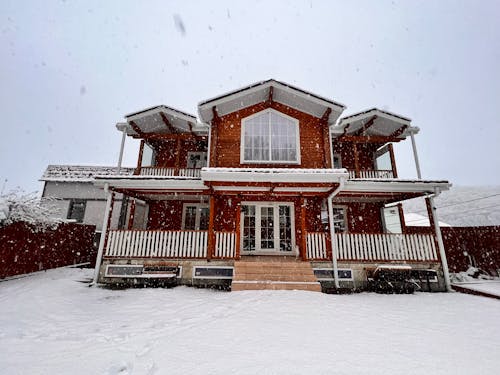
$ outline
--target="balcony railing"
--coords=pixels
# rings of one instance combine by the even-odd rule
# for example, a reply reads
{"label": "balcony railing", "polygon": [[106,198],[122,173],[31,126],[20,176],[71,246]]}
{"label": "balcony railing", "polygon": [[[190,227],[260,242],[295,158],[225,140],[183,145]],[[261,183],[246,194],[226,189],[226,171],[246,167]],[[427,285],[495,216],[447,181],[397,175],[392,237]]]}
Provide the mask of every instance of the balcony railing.
{"label": "balcony railing", "polygon": [[[338,255],[338,259],[344,261],[438,261],[434,239],[431,234],[374,234],[340,233],[335,235],[334,239]],[[307,255],[308,259],[327,259],[332,257],[327,251],[327,239],[329,236],[325,233],[318,232],[316,233],[307,233]]]}
{"label": "balcony railing", "polygon": [[358,178],[367,179],[387,179],[394,178],[394,175],[392,170],[363,170],[359,171],[359,177],[356,177],[356,171],[352,170],[349,170],[349,178],[352,179]]}
{"label": "balcony railing", "polygon": [[176,168],[154,167],[141,167],[139,171],[139,175],[144,176],[162,176],[166,177],[175,176],[185,177],[200,178],[200,174],[201,168]]}

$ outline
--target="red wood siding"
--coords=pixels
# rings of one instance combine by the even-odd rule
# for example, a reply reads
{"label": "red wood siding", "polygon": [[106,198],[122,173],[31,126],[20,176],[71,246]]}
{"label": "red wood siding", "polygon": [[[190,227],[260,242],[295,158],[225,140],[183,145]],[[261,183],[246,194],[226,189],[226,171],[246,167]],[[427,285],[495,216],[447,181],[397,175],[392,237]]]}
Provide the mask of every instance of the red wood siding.
{"label": "red wood siding", "polygon": [[[270,105],[267,103],[261,103],[221,117],[217,125],[212,125],[212,147],[215,147],[215,155],[211,155],[211,161],[210,165],[215,167],[249,167],[274,168],[278,167],[303,168],[329,168],[331,163],[330,154],[330,150],[323,148],[328,147],[328,143],[323,141],[323,127],[327,125],[322,124],[320,119],[310,115],[288,107],[278,103],[274,102]],[[240,163],[241,131],[241,120],[253,114],[268,108],[272,108],[289,116],[299,120],[300,146],[301,160],[301,164],[282,164],[274,163],[266,164]],[[323,154],[327,155],[326,159]]]}
{"label": "red wood siding", "polygon": [[[354,233],[383,233],[383,224],[380,211],[383,205],[382,203],[351,203],[346,204],[348,208],[347,213],[348,227],[348,231]],[[343,204],[338,202],[338,205],[345,205]]]}
{"label": "red wood siding", "polygon": [[[156,157],[155,159],[157,167],[168,167],[172,168],[176,167],[177,151],[177,140],[173,139],[168,140],[161,140],[152,141],[151,143],[156,152]],[[207,143],[206,141],[191,139],[182,139],[180,142],[180,152],[179,161],[180,163],[179,168],[187,168],[187,158],[188,152],[194,152],[198,151],[203,152],[207,152]]]}
{"label": "red wood siding", "polygon": [[[360,170],[365,170],[374,169],[374,154],[377,149],[382,146],[382,144],[372,143],[365,143],[367,144],[357,143],[358,161]],[[336,154],[340,154],[342,163],[342,167],[351,170],[355,170],[355,166],[354,147],[352,142],[338,142],[334,140],[333,143],[333,152]]]}

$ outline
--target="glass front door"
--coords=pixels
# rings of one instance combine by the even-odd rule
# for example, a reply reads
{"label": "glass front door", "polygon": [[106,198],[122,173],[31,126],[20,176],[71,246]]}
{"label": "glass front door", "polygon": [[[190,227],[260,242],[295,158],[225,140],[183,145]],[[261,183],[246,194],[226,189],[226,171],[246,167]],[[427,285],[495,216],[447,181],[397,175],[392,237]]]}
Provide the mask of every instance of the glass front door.
{"label": "glass front door", "polygon": [[242,244],[242,252],[247,254],[258,253],[292,253],[294,246],[293,209],[293,204],[289,203],[242,203],[242,218],[241,222]]}

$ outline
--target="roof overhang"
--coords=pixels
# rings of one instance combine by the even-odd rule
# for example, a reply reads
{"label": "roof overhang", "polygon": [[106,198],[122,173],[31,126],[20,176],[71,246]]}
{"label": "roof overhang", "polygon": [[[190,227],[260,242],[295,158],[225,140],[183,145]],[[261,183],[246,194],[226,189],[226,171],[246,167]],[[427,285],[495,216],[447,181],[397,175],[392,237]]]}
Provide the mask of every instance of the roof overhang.
{"label": "roof overhang", "polygon": [[339,137],[359,136],[368,137],[387,137],[399,139],[404,139],[409,135],[418,133],[419,128],[411,126],[411,119],[392,113],[375,108],[369,110],[354,114],[350,116],[342,118],[337,125],[331,127],[332,136],[336,138]]}
{"label": "roof overhang", "polygon": [[320,118],[330,109],[327,120],[329,125],[334,124],[345,108],[343,104],[322,97],[285,83],[271,79],[270,80],[259,82],[228,93],[199,103],[198,108],[199,116],[202,122],[209,123],[213,120],[213,108],[216,107],[218,116],[223,116],[268,100],[272,95],[272,101],[277,102],[313,116]]}
{"label": "roof overhang", "polygon": [[112,190],[124,190],[157,191],[203,191],[207,188],[199,178],[181,177],[145,176],[136,176],[122,177],[118,176],[114,177],[108,176],[96,176],[94,182],[97,187],[103,187],[107,184]]}
{"label": "roof overhang", "polygon": [[449,190],[451,184],[447,181],[417,180],[387,179],[358,179],[356,180],[350,180],[346,181],[341,192],[336,197],[336,199],[345,200],[351,199],[356,201],[361,198],[367,201],[381,201],[387,203],[392,203],[423,196],[428,196],[438,194],[443,191]]}
{"label": "roof overhang", "polygon": [[128,136],[139,137],[143,137],[149,134],[173,134],[184,133],[198,135],[208,135],[208,129],[207,125],[199,123],[194,115],[188,114],[179,110],[162,105],[160,105],[137,112],[126,115],[125,118],[127,122],[118,123],[116,126],[118,130],[126,132]]}

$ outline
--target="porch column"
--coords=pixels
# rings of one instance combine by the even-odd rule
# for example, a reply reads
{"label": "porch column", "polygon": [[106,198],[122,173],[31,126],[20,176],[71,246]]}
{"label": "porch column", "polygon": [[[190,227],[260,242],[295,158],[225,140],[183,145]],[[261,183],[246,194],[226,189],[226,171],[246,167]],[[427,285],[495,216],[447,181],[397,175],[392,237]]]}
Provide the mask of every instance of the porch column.
{"label": "porch column", "polygon": [[91,285],[95,285],[98,280],[100,267],[102,260],[104,248],[106,244],[107,240],[108,233],[111,221],[113,208],[114,196],[115,193],[109,190],[109,186],[106,182],[104,189],[107,195],[107,201],[104,216],[103,223],[98,251],[96,259],[95,269],[94,273],[94,277]]}
{"label": "porch column", "polygon": [[438,245],[439,252],[447,291],[450,292],[452,291],[446,254],[443,241],[441,232],[437,213],[437,209],[434,203],[434,199],[431,195],[431,197],[426,198],[427,207],[430,212],[429,218],[431,221],[431,225],[434,225],[434,230]]}
{"label": "porch column", "polygon": [[215,253],[215,233],[214,228],[215,206],[215,199],[213,195],[210,195],[209,200],[209,222],[208,229],[207,252],[207,259],[212,259]]}
{"label": "porch column", "polygon": [[129,218],[127,228],[129,230],[133,229],[134,220],[135,216],[136,203],[136,199],[132,199],[130,207]]}
{"label": "porch column", "polygon": [[139,176],[142,163],[143,154],[144,150],[144,146],[145,142],[144,140],[141,140],[140,145],[138,160],[137,166],[135,171],[134,174]]}
{"label": "porch column", "polygon": [[354,142],[353,145],[354,156],[355,168],[355,176],[356,178],[360,178],[360,174],[359,159],[357,147],[357,143]]}
{"label": "porch column", "polygon": [[241,202],[238,201],[237,204],[236,208],[235,229],[236,233],[235,238],[235,259],[241,259],[240,252],[241,232],[240,227],[241,227],[240,223],[241,217]]}
{"label": "porch column", "polygon": [[300,253],[302,260],[307,260],[307,247],[306,226],[306,203],[305,199],[302,197],[300,198],[301,214],[301,221],[300,225],[301,229],[301,240]]}
{"label": "porch column", "polygon": [[180,156],[181,144],[181,140],[182,139],[178,138],[176,144],[176,154],[175,167],[175,171],[174,175],[177,176],[179,176],[180,164]]}
{"label": "porch column", "polygon": [[414,132],[412,131],[410,135],[411,135],[412,148],[413,150],[415,165],[416,166],[417,178],[419,179],[423,178],[421,176],[421,172],[419,160],[417,152],[415,139],[414,136]]}
{"label": "porch column", "polygon": [[118,163],[118,174],[120,173],[122,165],[123,154],[124,150],[125,141],[126,137],[126,132],[124,128],[122,131],[122,138],[121,143],[119,156]]}
{"label": "porch column", "polygon": [[396,165],[394,152],[393,145],[392,143],[389,143],[388,148],[391,162],[391,166],[393,175],[393,178],[398,178],[397,170]]}

